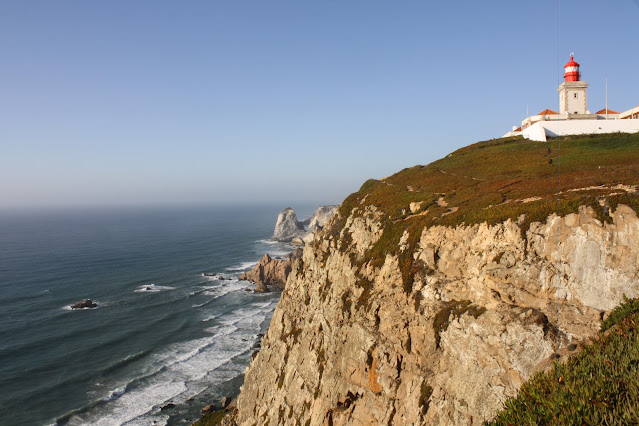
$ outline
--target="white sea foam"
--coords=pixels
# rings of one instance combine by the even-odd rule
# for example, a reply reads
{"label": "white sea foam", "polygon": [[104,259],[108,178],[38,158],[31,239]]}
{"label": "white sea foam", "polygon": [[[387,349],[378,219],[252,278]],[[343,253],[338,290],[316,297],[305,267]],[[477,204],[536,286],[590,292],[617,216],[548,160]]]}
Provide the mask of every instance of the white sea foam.
{"label": "white sea foam", "polygon": [[102,401],[107,402],[107,401],[111,401],[117,399],[125,393],[125,387],[120,387],[110,392],[108,396],[103,398]]}
{"label": "white sea foam", "polygon": [[132,380],[125,386],[119,385],[102,399],[103,403],[92,408],[87,412],[72,416],[68,425],[92,424],[99,425],[133,425],[166,424],[168,417],[166,412],[162,412],[161,408],[169,403],[180,404],[204,391],[242,374],[246,366],[234,360],[237,356],[251,350],[258,337],[260,326],[277,304],[275,300],[256,303],[237,309],[230,314],[219,317],[220,325],[205,329],[211,336],[171,345],[163,352],[149,357],[150,366],[146,370],[146,376]]}
{"label": "white sea foam", "polygon": [[273,240],[269,240],[261,239],[262,240],[257,240],[258,244],[259,243],[270,245],[273,245],[282,244],[281,242]]}
{"label": "white sea foam", "polygon": [[227,271],[244,271],[252,268],[258,264],[258,261],[250,261],[246,262],[243,262],[238,265],[231,267],[226,268]]}
{"label": "white sea foam", "polygon": [[235,291],[244,290],[247,285],[245,281],[231,280],[226,282],[226,284],[206,289],[202,294],[214,298],[218,298]]}
{"label": "white sea foam", "polygon": [[84,308],[72,308],[71,305],[66,305],[61,307],[60,309],[67,311],[80,311],[96,309],[97,309],[107,305],[106,304],[93,300],[93,302],[97,304],[97,306],[92,308],[88,307]]}
{"label": "white sea foam", "polygon": [[200,321],[205,322],[211,321],[217,318],[219,316],[217,315],[210,315]]}
{"label": "white sea foam", "polygon": [[174,287],[166,286],[158,286],[154,284],[146,284],[138,287],[134,292],[139,293],[152,293],[175,289]]}

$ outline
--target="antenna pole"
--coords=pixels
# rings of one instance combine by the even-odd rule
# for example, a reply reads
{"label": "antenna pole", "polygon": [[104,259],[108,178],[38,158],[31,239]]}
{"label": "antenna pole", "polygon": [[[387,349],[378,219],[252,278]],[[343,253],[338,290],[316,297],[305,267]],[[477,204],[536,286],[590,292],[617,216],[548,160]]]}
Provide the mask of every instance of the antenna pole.
{"label": "antenna pole", "polygon": [[608,77],[606,73],[606,120],[608,120]]}

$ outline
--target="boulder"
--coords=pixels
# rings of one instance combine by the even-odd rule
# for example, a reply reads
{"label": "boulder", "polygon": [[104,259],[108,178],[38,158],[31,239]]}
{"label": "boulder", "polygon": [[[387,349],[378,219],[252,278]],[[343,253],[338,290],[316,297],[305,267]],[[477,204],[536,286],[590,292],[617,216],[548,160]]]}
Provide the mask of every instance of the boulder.
{"label": "boulder", "polygon": [[296,237],[302,238],[306,233],[303,223],[298,221],[294,210],[289,207],[281,211],[278,216],[272,240],[284,242],[289,242]]}
{"label": "boulder", "polygon": [[[316,234],[313,232],[308,232],[304,237],[302,241],[303,241],[304,245],[309,244],[312,242],[315,237]],[[316,228],[317,231],[320,228]]]}
{"label": "boulder", "polygon": [[80,309],[91,308],[95,308],[97,307],[97,303],[93,302],[91,299],[87,299],[83,301],[77,302],[70,307],[73,309]]}

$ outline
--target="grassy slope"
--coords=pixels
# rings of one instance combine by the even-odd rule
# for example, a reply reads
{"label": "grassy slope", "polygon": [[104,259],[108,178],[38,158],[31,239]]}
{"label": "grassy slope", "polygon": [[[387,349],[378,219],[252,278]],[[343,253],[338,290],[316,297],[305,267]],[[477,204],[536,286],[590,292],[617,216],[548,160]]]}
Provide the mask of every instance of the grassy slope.
{"label": "grassy slope", "polygon": [[[506,408],[496,416],[490,425],[574,425],[639,424],[639,301],[632,299],[624,302],[612,312],[607,321],[602,324],[602,332],[592,345],[585,347],[583,351],[570,359],[565,364],[555,363],[551,372],[538,374],[522,386],[517,397],[506,402]],[[603,333],[615,324],[607,333]]]}
{"label": "grassy slope", "polygon": [[[519,138],[505,138],[470,145],[428,165],[409,168],[385,179],[367,181],[358,192],[350,195],[340,207],[341,221],[330,231],[335,237],[343,227],[347,216],[355,209],[355,214],[362,214],[364,206],[373,205],[383,212],[384,231],[381,239],[363,259],[353,259],[357,264],[371,258],[376,265],[381,264],[387,253],[398,254],[403,273],[405,290],[410,293],[412,286],[412,276],[417,267],[408,255],[404,260],[398,250],[398,243],[405,229],[409,231],[409,243],[413,249],[424,227],[439,225],[455,226],[464,223],[468,225],[485,222],[492,224],[502,222],[509,218],[516,221],[523,214],[522,232],[534,221],[542,221],[554,212],[562,214],[577,212],[580,205],[591,205],[602,221],[611,221],[607,209],[622,203],[637,209],[639,205],[639,194],[609,189],[619,184],[639,186],[639,134],[609,134],[557,138],[547,142],[533,142]],[[412,214],[409,208],[410,202],[422,202],[420,209]],[[343,250],[348,249],[348,238],[340,243]],[[533,197],[540,198],[534,201],[523,202]],[[583,189],[603,185],[603,188]]]}

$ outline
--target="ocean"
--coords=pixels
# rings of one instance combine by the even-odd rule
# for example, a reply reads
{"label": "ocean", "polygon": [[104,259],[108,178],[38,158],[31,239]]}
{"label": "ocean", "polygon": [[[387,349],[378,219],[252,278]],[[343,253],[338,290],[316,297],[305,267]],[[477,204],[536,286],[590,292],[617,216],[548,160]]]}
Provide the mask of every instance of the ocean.
{"label": "ocean", "polygon": [[[279,293],[258,294],[244,290],[254,286],[237,278],[241,273],[254,265],[265,252],[278,258],[292,250],[285,244],[269,241],[280,207],[262,207],[127,209],[0,213],[0,411],[1,425],[162,425],[189,424],[198,418],[200,409],[211,403],[238,394],[245,370],[278,301]],[[90,298],[99,305],[95,309],[72,310],[69,305]],[[298,211],[299,218],[307,218],[315,208],[306,206]]]}

